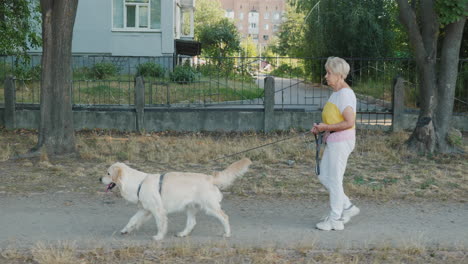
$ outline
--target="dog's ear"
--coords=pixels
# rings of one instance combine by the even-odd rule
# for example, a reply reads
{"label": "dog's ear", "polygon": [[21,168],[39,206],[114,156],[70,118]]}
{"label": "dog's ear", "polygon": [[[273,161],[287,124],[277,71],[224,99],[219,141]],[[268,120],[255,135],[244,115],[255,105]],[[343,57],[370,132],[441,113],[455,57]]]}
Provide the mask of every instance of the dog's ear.
{"label": "dog's ear", "polygon": [[120,167],[116,167],[112,176],[112,178],[111,176],[113,182],[120,182],[121,179],[123,174],[123,169]]}

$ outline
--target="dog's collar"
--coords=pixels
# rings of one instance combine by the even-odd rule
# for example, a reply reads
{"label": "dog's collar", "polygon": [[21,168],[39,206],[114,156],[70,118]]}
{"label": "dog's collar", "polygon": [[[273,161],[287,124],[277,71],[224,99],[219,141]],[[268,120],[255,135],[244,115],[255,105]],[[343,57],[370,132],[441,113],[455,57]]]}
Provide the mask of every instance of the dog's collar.
{"label": "dog's collar", "polygon": [[[164,177],[167,174],[165,173],[160,175],[159,184],[159,193],[161,194],[162,189],[162,185]],[[139,184],[137,192],[138,201],[139,199],[139,195],[141,188],[142,185],[144,180]]]}

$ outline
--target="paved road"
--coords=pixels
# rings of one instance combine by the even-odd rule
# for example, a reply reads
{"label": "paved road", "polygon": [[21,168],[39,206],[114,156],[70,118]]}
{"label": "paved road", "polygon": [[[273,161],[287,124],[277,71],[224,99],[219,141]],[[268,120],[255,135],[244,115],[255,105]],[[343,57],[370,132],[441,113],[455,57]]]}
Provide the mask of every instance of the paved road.
{"label": "paved road", "polygon": [[[348,224],[344,231],[325,232],[314,229],[314,225],[327,210],[327,202],[308,199],[274,199],[242,198],[227,194],[223,202],[223,208],[230,217],[232,232],[232,237],[226,240],[220,236],[223,230],[220,224],[213,218],[199,213],[196,226],[190,238],[177,238],[173,235],[182,229],[185,223],[185,215],[181,213],[169,215],[169,233],[163,243],[170,245],[184,243],[216,243],[225,241],[235,245],[265,247],[278,246],[313,245],[326,248],[358,248],[392,244],[404,246],[411,245],[448,246],[466,246],[468,241],[468,228],[466,224],[468,217],[468,205],[459,203],[420,203],[392,202],[379,204],[367,201],[354,201],[363,211]],[[151,220],[139,230],[129,235],[121,236],[118,232],[127,222],[129,218],[136,210],[135,205],[128,204],[115,194],[99,195],[63,194],[40,194],[27,197],[21,196],[0,196],[0,247],[30,247],[40,240],[52,243],[59,241],[75,241],[78,246],[85,247],[96,245],[116,246],[151,242],[151,238],[156,232],[156,226]]]}

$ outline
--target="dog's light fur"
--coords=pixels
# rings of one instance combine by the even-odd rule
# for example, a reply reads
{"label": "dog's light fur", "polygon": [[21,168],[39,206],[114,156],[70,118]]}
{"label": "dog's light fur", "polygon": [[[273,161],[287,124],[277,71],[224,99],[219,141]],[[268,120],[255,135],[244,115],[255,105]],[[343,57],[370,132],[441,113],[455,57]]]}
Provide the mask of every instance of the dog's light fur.
{"label": "dog's light fur", "polygon": [[[247,157],[232,164],[223,171],[214,173],[213,176],[199,173],[177,172],[170,172],[166,174],[163,179],[161,194],[159,192],[159,186],[160,174],[148,174],[129,167],[123,163],[115,163],[108,168],[107,175],[101,178],[101,182],[105,184],[115,183],[120,190],[122,195],[126,200],[139,205],[139,209],[120,233],[125,234],[139,228],[147,220],[154,216],[158,229],[157,235],[152,237],[155,241],[163,239],[167,231],[167,214],[185,210],[187,214],[187,221],[185,229],[176,235],[180,237],[187,236],[192,230],[196,224],[195,215],[199,209],[204,210],[207,214],[215,217],[222,223],[225,232],[223,236],[228,237],[231,235],[228,216],[222,210],[220,204],[222,197],[220,190],[231,185],[236,178],[242,176],[247,170],[251,162]],[[138,198],[137,193],[141,182],[141,188]]]}

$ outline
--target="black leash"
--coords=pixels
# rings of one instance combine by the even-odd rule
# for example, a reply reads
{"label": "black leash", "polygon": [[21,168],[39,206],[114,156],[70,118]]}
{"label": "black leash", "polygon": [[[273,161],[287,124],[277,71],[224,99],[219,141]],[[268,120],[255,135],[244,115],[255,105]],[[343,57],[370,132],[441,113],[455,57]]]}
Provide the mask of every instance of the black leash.
{"label": "black leash", "polygon": [[283,139],[273,142],[262,145],[249,149],[239,152],[229,155],[224,156],[217,159],[212,160],[212,161],[216,161],[230,157],[247,152],[253,150],[268,146],[269,145],[275,144],[277,143],[301,136],[305,136],[307,134],[311,132],[309,131],[306,132],[295,136],[294,136],[287,138]]}
{"label": "black leash", "polygon": [[316,175],[320,175],[320,149],[322,142],[323,133],[319,133],[318,135],[316,134],[314,134],[316,145],[316,164],[315,169]]}
{"label": "black leash", "polygon": [[[323,135],[327,132],[321,132],[317,135],[318,134],[314,134],[316,145],[316,165],[315,169],[316,175],[320,175],[320,160],[321,162],[320,155],[320,149],[323,142]],[[330,131],[329,134],[331,134],[335,132],[336,131]]]}

